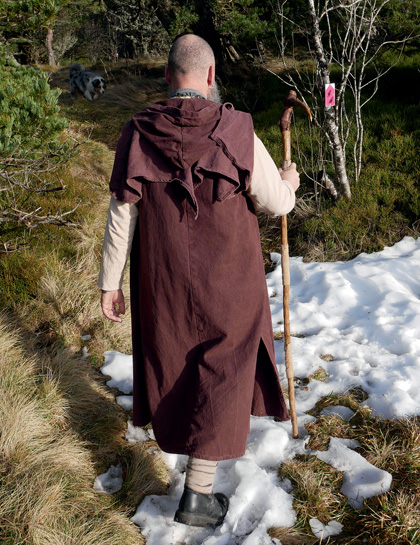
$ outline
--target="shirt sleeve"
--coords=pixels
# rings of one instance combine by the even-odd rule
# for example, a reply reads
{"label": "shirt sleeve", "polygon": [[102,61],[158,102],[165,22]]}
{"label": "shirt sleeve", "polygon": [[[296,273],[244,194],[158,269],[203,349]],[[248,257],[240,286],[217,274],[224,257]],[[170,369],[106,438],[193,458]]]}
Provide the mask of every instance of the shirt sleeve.
{"label": "shirt sleeve", "polygon": [[248,190],[248,194],[252,201],[256,210],[273,217],[286,214],[292,210],[295,204],[295,193],[291,184],[287,181],[282,179],[276,165],[260,139],[254,133],[254,168]]}
{"label": "shirt sleeve", "polygon": [[131,250],[132,242],[138,215],[138,206],[134,203],[124,203],[111,197],[102,251],[101,266],[97,285],[104,291],[113,291],[122,288],[123,276],[126,263]]}

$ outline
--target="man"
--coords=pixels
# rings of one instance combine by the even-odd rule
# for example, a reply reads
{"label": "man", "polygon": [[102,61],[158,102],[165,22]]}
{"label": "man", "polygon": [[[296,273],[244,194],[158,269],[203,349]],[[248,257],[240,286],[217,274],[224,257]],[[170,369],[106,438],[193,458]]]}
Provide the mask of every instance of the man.
{"label": "man", "polygon": [[286,172],[279,171],[261,142],[254,133],[251,116],[233,109],[232,105],[218,103],[213,50],[205,41],[194,35],[183,35],[171,47],[165,75],[172,92],[168,100],[156,103],[133,117],[124,127],[120,136],[110,186],[112,196],[105,235],[99,285],[102,290],[102,308],[105,316],[114,321],[121,321],[119,314],[126,312],[121,288],[123,271],[129,253],[134,373],[134,425],[143,426],[151,421],[157,442],[164,451],[188,455],[185,489],[175,516],[176,521],[192,525],[221,525],[228,508],[228,499],[222,494],[213,494],[212,487],[218,461],[244,455],[251,414],[289,419],[276,369],[270,312],[255,209],[274,215],[287,214],[294,206],[299,177],[294,164]]}

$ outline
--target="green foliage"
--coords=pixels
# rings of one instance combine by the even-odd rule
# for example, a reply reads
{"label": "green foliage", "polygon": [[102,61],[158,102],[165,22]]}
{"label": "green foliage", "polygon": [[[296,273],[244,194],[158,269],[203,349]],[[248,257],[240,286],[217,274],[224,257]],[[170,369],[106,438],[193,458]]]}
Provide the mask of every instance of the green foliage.
{"label": "green foliage", "polygon": [[67,123],[66,119],[61,115],[58,103],[60,91],[50,89],[47,75],[40,70],[17,65],[9,65],[3,55],[0,62],[0,158],[2,165],[0,172],[0,240],[2,252],[15,249],[26,239],[26,235],[35,227],[48,223],[63,225],[68,223],[67,214],[62,209],[60,200],[53,196],[64,189],[60,175],[60,168],[75,152],[77,144],[72,146],[60,136]]}
{"label": "green foliage", "polygon": [[46,25],[48,26],[55,18],[62,4],[61,0],[27,0],[23,1],[15,0],[0,0],[0,30],[9,32],[14,31],[20,33],[24,33],[25,31]]}
{"label": "green foliage", "polygon": [[[276,33],[280,36],[280,27],[282,27],[287,39],[300,27],[304,29],[309,19],[307,0],[295,0],[292,2],[279,2],[276,4],[270,3],[270,7],[272,11],[272,17],[275,21],[276,27]],[[295,39],[299,40],[299,32],[295,37]]]}
{"label": "green foliage", "polygon": [[[90,24],[89,16],[93,16],[102,10],[102,2],[99,3],[93,0],[0,0],[0,38],[12,47],[17,59],[23,64],[42,62],[47,54],[49,64],[55,66],[58,58],[73,45],[77,29],[84,25],[89,32]],[[46,43],[46,34],[48,34],[48,40]]]}
{"label": "green foliage", "polygon": [[19,157],[27,154],[28,150],[33,154],[46,149],[53,150],[56,146],[55,139],[68,123],[61,115],[58,100],[61,91],[51,89],[48,83],[48,76],[42,71],[20,66],[9,66],[3,57],[0,61],[0,157]]}
{"label": "green foliage", "polygon": [[384,17],[384,23],[388,29],[393,35],[403,37],[410,35],[408,34],[418,35],[420,31],[420,0],[392,0],[385,6]]}
{"label": "green foliage", "polygon": [[233,43],[239,43],[245,40],[250,41],[256,38],[264,36],[270,28],[269,19],[267,18],[268,12],[268,6],[263,3],[258,3],[253,0],[243,0],[233,3],[220,0],[213,0],[212,5],[216,27],[219,33],[223,36],[229,36]]}
{"label": "green foliage", "polygon": [[253,0],[242,0],[235,2],[228,2],[224,0],[189,0],[185,2],[178,0],[159,0],[157,4],[157,15],[172,39],[181,33],[193,32],[201,36],[208,41],[213,48],[218,62],[226,60],[226,48],[233,46],[244,54],[256,49],[255,44],[255,39],[265,39],[268,35],[272,35],[275,29],[275,22],[271,3],[267,1]]}
{"label": "green foliage", "polygon": [[93,0],[9,0],[0,0],[0,31],[4,31],[7,33],[13,32],[22,34],[30,30],[35,30],[44,27],[53,28],[55,20],[60,11],[65,9],[69,15],[77,17],[82,11],[88,9],[93,12],[98,11],[97,3]]}
{"label": "green foliage", "polygon": [[162,29],[162,25],[157,15],[159,11],[154,1],[150,0],[104,0],[104,5],[106,8],[106,15],[109,25],[109,33],[114,39],[116,50],[122,56],[131,58],[141,56],[145,57],[155,55],[163,50],[167,51],[169,48],[169,41],[167,33]]}
{"label": "green foliage", "polygon": [[199,15],[194,11],[194,7],[191,2],[184,3],[186,4],[181,5],[178,13],[176,18],[170,23],[169,29],[169,33],[172,38],[184,33],[192,32],[194,27],[199,19]]}

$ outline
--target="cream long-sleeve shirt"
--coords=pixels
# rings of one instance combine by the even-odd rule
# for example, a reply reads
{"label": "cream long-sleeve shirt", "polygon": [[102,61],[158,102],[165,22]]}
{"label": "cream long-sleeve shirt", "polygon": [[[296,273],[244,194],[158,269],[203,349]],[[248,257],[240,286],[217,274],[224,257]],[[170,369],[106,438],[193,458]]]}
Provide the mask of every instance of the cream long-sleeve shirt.
{"label": "cream long-sleeve shirt", "polygon": [[[103,245],[101,265],[98,281],[98,286],[105,291],[113,291],[121,288],[125,266],[131,250],[132,241],[138,214],[137,204],[131,204],[118,201],[111,197],[109,210]],[[290,183],[286,180],[282,180],[279,172],[272,158],[259,138],[254,134],[254,168],[251,179],[248,194],[254,205],[255,209],[273,217],[286,214],[295,206],[295,193]]]}

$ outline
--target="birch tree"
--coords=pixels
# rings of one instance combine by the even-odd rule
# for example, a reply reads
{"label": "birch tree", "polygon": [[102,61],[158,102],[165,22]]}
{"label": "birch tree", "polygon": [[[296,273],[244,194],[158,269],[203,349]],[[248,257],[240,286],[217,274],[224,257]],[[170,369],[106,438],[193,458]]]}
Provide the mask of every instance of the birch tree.
{"label": "birch tree", "polygon": [[[325,165],[330,161],[325,154],[325,143],[319,142],[321,176],[314,171],[310,176],[315,182],[322,180],[323,184],[334,195],[352,198],[347,166],[349,141],[352,136],[352,147],[350,156],[353,163],[353,174],[355,184],[359,179],[362,167],[364,131],[362,110],[378,91],[380,78],[393,67],[383,67],[380,62],[381,54],[390,46],[402,46],[410,37],[394,39],[388,36],[388,32],[381,19],[381,14],[391,0],[307,0],[307,16],[298,21],[290,21],[286,11],[286,1],[277,1],[277,14],[280,22],[279,43],[282,62],[287,71],[278,77],[294,87],[303,98],[310,97],[311,104],[316,124],[329,149],[334,172],[334,180],[327,178]],[[289,49],[294,57],[294,42],[288,43],[284,29],[284,21],[292,22],[294,26],[294,35],[299,34],[305,38],[310,57],[313,61],[313,73],[306,73],[289,71],[291,67]],[[334,82],[337,92],[334,106],[325,106],[325,88]]]}

